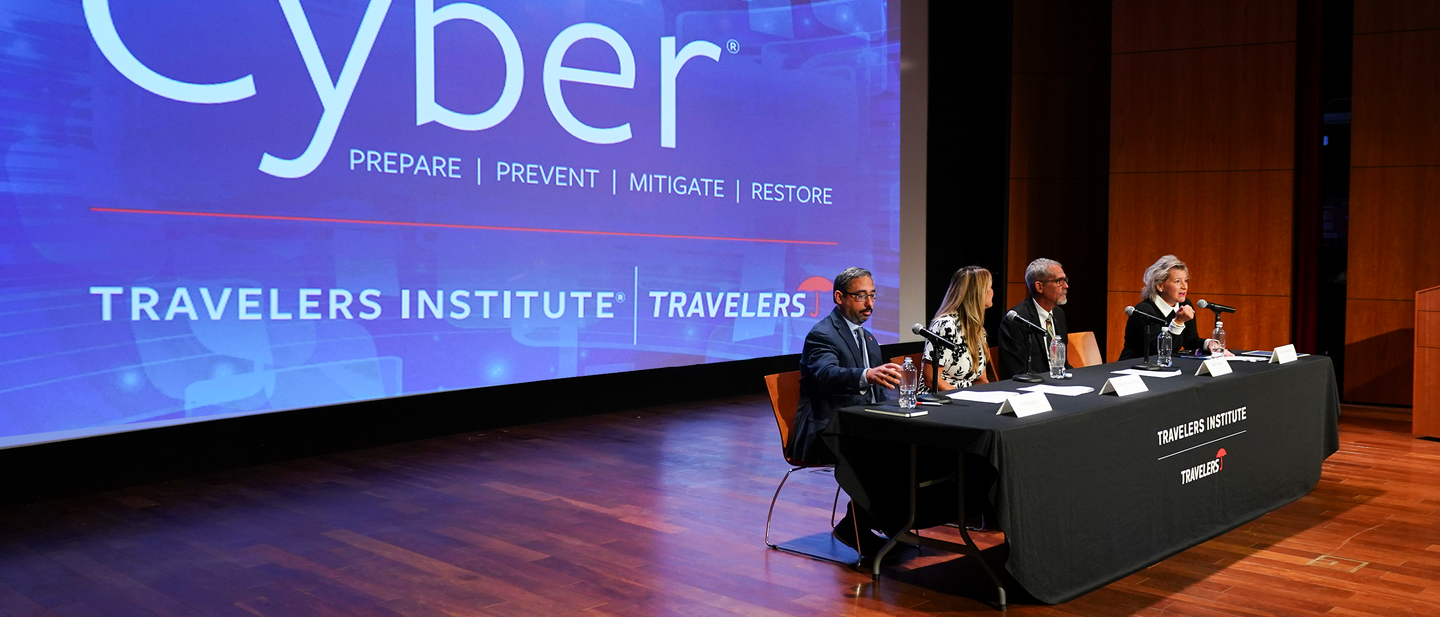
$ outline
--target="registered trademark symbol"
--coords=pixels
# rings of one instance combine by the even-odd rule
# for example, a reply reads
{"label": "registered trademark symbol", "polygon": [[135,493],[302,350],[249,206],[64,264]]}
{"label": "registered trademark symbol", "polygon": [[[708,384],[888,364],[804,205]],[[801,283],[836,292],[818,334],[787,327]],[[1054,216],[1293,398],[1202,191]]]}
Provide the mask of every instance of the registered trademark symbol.
{"label": "registered trademark symbol", "polygon": [[622,303],[625,302],[625,296],[622,292],[618,292],[616,296],[617,301]]}
{"label": "registered trademark symbol", "polygon": [[737,54],[739,50],[740,46],[739,42],[735,39],[729,39],[726,46],[728,51],[732,54]]}

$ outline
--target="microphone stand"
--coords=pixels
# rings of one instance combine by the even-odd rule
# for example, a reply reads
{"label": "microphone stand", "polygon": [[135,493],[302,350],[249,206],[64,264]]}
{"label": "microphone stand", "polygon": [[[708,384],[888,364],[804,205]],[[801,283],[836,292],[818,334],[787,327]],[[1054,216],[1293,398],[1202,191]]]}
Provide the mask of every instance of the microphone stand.
{"label": "microphone stand", "polygon": [[[928,393],[917,393],[917,402],[923,402],[939,404],[948,404],[953,401],[949,397]],[[943,338],[938,337],[935,339],[926,339],[934,345],[936,344],[943,345],[958,356],[959,352],[959,348],[958,344]],[[938,382],[942,371],[938,362],[932,362],[936,369],[935,380]],[[924,375],[922,359],[922,366],[919,368],[922,379]],[[933,390],[936,384],[929,384]],[[937,361],[938,359],[938,349],[937,351]]]}
{"label": "microphone stand", "polygon": [[1145,356],[1141,364],[1132,365],[1132,369],[1152,371],[1158,371],[1165,370],[1166,368],[1150,361],[1150,355],[1151,339],[1152,341],[1151,330],[1152,324],[1147,321],[1145,324]]}
{"label": "microphone stand", "polygon": [[1030,340],[1035,337],[1038,333],[1031,331],[1031,336],[1027,336],[1026,349],[1027,357],[1025,373],[1018,373],[1011,377],[1013,381],[1025,383],[1043,383],[1043,379],[1035,374],[1033,370],[1032,357],[1033,346],[1030,344]]}

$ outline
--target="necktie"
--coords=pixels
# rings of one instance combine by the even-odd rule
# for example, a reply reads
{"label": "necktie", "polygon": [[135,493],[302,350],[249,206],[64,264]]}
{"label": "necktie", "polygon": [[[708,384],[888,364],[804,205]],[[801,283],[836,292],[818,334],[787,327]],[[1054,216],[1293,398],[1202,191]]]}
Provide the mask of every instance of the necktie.
{"label": "necktie", "polygon": [[[863,328],[856,328],[853,332],[858,346],[861,352],[862,369],[868,369],[870,365],[868,358],[868,351],[863,334]],[[873,386],[867,386],[866,391],[867,401],[871,403],[875,402]]]}
{"label": "necktie", "polygon": [[1046,329],[1049,340],[1048,342],[1053,342],[1056,337],[1056,333],[1053,326],[1053,319],[1048,316],[1044,320],[1045,329]]}

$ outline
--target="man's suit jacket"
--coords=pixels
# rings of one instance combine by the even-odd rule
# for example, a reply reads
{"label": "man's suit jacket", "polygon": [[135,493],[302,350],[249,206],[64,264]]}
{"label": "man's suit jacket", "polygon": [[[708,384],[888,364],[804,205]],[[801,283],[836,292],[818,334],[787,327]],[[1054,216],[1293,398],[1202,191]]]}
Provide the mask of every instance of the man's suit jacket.
{"label": "man's suit jacket", "polygon": [[[1132,313],[1127,320],[1124,338],[1124,344],[1119,360],[1145,357],[1147,343],[1151,354],[1155,353],[1154,341],[1163,326]],[[1172,335],[1173,346],[1172,353],[1177,354],[1183,351],[1196,352],[1205,348],[1205,341],[1198,333],[1197,318],[1186,322],[1182,335]],[[1164,319],[1168,324],[1174,315],[1162,315],[1160,309],[1150,299],[1135,304],[1135,313],[1141,312]],[[1151,324],[1149,337],[1145,335],[1146,324]],[[1182,302],[1180,306],[1190,306],[1190,301]]]}
{"label": "man's suit jacket", "polygon": [[[1022,324],[1012,324],[1002,319],[999,330],[999,378],[1007,379],[1018,373],[1032,372],[1044,374],[1049,372],[1048,357],[1048,349],[1036,341],[1039,335]],[[1036,304],[1031,297],[1027,297],[1011,309],[1021,317],[1038,326],[1044,327],[1040,320]],[[1068,345],[1068,324],[1062,306],[1056,306],[1052,313],[1056,338]],[[1027,344],[1031,365],[1030,371],[1026,371]],[[1067,352],[1067,368],[1072,366]],[[1048,346],[1048,340],[1043,343]]]}
{"label": "man's suit jacket", "polygon": [[806,337],[800,360],[800,399],[790,446],[790,457],[811,464],[827,464],[835,462],[835,457],[821,439],[821,433],[840,408],[868,403],[867,391],[874,392],[876,402],[887,398],[885,389],[878,386],[861,387],[865,370],[885,364],[879,345],[869,331],[865,331],[865,340],[868,351],[869,365],[865,367],[860,350],[846,320],[837,309],[814,326]]}

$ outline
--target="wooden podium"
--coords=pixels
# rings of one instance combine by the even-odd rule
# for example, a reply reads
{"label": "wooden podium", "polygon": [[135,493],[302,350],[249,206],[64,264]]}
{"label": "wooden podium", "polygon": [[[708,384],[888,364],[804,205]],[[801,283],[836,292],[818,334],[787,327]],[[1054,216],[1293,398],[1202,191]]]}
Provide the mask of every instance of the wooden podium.
{"label": "wooden podium", "polygon": [[1416,292],[1412,433],[1417,436],[1440,437],[1440,287],[1434,287]]}

